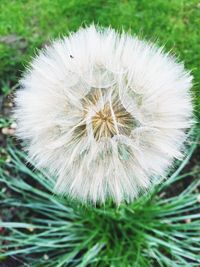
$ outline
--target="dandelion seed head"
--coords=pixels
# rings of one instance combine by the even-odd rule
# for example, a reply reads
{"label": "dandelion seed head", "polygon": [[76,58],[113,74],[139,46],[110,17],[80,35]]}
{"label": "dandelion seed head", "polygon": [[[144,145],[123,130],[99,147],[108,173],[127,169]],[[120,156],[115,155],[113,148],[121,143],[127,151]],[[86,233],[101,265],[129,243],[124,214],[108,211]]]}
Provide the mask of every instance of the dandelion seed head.
{"label": "dandelion seed head", "polygon": [[103,203],[109,198],[118,204],[123,201],[132,202],[137,196],[165,178],[166,172],[171,165],[174,159],[179,159],[183,156],[184,143],[187,136],[187,130],[192,124],[192,105],[189,91],[192,85],[192,77],[177,60],[154,45],[124,33],[119,34],[110,28],[104,29],[93,26],[82,28],[63,39],[54,42],[39,53],[33,61],[29,69],[21,80],[21,88],[17,91],[16,96],[14,115],[17,122],[17,136],[22,139],[30,157],[35,163],[37,168],[46,170],[51,176],[55,177],[55,192],[62,195],[66,195],[84,202]]}

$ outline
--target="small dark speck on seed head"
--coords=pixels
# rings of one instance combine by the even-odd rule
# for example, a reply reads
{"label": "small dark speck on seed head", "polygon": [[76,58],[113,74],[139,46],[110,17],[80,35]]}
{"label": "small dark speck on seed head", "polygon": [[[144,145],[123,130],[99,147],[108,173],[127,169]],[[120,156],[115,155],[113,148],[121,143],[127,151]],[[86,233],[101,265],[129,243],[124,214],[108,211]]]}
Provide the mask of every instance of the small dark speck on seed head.
{"label": "small dark speck on seed head", "polygon": [[74,58],[71,54],[70,57],[70,58]]}

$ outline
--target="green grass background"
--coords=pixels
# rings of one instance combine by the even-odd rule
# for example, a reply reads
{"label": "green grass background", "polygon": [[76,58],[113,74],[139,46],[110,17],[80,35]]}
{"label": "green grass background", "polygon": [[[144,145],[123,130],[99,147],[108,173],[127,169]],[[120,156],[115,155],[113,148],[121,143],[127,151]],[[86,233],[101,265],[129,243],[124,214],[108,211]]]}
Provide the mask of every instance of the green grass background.
{"label": "green grass background", "polygon": [[[0,0],[0,71],[2,87],[2,91],[16,83],[25,67],[38,48],[40,48],[51,40],[75,30],[81,25],[87,25],[93,22],[103,26],[111,25],[115,29],[124,29],[133,34],[136,34],[146,39],[156,41],[160,45],[165,45],[167,51],[170,50],[178,56],[180,60],[184,61],[187,69],[191,70],[194,76],[195,107],[196,111],[200,111],[200,97],[198,93],[199,89],[200,75],[200,1],[198,0],[103,0],[4,0]],[[13,36],[17,39],[11,42],[5,41],[5,37]]]}

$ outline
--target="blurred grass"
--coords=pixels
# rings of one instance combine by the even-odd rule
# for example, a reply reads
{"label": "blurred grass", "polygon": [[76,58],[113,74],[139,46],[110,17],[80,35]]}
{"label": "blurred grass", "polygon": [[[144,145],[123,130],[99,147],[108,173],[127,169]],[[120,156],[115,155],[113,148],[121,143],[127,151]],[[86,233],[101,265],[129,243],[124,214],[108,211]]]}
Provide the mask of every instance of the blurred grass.
{"label": "blurred grass", "polygon": [[187,69],[192,70],[194,77],[194,86],[196,111],[200,111],[200,97],[198,93],[198,89],[200,80],[200,54],[199,50],[200,36],[199,32],[200,24],[200,0],[148,0],[106,0],[48,0],[0,0],[0,7],[0,79],[4,87],[11,86],[17,82],[24,67],[34,54],[36,49],[53,39],[66,34],[70,31],[76,30],[81,25],[87,25],[93,22],[103,26],[111,25],[114,28],[119,30],[123,28],[133,34],[141,35],[141,37],[155,41],[160,45],[166,45],[166,50],[170,50],[177,55],[180,59],[184,61]]}

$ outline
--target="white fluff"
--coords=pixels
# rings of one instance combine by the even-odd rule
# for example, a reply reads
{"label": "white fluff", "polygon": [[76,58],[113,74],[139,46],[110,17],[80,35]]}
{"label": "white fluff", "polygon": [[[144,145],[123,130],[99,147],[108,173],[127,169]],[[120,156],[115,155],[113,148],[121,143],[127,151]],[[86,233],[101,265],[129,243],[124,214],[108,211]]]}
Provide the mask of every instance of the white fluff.
{"label": "white fluff", "polygon": [[192,108],[190,92],[192,77],[184,69],[183,65],[154,45],[140,40],[125,33],[120,34],[111,29],[100,29],[92,25],[65,38],[54,42],[36,56],[21,82],[21,88],[16,94],[16,107],[14,111],[18,126],[17,134],[24,142],[30,157],[36,164],[37,168],[47,170],[55,178],[55,192],[72,197],[83,202],[104,203],[106,199],[111,198],[118,204],[123,201],[131,201],[154,184],[164,178],[167,170],[175,158],[180,159],[182,156],[183,144],[186,138],[186,130],[191,126]]}

